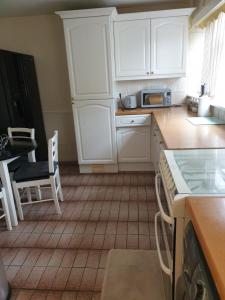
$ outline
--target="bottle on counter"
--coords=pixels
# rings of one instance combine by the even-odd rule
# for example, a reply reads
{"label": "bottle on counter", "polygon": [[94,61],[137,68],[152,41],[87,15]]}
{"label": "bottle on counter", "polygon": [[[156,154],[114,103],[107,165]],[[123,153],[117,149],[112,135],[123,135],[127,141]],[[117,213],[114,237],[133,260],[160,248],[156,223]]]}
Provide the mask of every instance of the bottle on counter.
{"label": "bottle on counter", "polygon": [[207,117],[211,115],[210,106],[210,99],[206,93],[206,84],[202,84],[204,85],[201,85],[201,94],[199,98],[198,99],[198,116],[201,117]]}

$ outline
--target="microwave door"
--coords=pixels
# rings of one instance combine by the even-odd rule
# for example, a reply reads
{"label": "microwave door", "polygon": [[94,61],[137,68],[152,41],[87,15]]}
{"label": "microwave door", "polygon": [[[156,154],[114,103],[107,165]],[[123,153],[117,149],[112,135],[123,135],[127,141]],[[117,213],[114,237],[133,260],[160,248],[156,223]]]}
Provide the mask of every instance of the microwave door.
{"label": "microwave door", "polygon": [[159,94],[153,93],[155,94],[145,94],[144,97],[144,105],[147,106],[163,106],[164,99],[163,94],[157,93]]}

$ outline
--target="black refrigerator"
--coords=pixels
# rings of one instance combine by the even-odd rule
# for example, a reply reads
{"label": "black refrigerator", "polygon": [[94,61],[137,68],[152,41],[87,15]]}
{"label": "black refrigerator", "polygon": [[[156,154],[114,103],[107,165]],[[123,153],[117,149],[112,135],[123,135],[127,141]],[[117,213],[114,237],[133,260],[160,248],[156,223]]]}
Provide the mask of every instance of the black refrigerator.
{"label": "black refrigerator", "polygon": [[22,54],[4,50],[0,50],[0,134],[7,133],[7,127],[20,127],[35,128],[35,137],[38,144],[38,147],[36,151],[37,160],[46,160],[48,155],[46,138],[41,105],[40,98],[34,61],[34,57],[30,55]]}

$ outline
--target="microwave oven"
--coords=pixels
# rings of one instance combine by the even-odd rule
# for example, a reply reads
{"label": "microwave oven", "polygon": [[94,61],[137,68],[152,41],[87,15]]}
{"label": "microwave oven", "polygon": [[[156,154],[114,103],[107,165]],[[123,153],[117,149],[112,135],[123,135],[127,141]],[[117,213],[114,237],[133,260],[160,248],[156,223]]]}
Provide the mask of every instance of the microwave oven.
{"label": "microwave oven", "polygon": [[158,89],[143,89],[141,92],[141,107],[144,108],[154,107],[171,106],[171,90],[166,88],[160,88]]}

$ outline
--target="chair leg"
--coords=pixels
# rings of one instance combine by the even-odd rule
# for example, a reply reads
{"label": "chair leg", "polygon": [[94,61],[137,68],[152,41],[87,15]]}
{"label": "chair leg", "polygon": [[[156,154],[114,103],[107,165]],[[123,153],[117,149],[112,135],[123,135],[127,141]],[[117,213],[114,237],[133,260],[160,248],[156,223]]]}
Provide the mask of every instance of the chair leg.
{"label": "chair leg", "polygon": [[36,192],[36,194],[37,200],[41,200],[42,199],[42,195],[40,186],[39,186],[35,188]]}
{"label": "chair leg", "polygon": [[31,191],[30,188],[25,188],[26,193],[27,197],[29,203],[33,202],[32,201]]}
{"label": "chair leg", "polygon": [[4,211],[6,222],[7,228],[8,230],[12,230],[11,220],[10,217],[9,210],[6,197],[5,192],[3,189],[2,192],[3,196],[2,201],[2,206]]}
{"label": "chair leg", "polygon": [[57,213],[57,214],[61,214],[61,210],[59,204],[57,193],[55,181],[55,177],[51,176],[50,179],[52,192],[53,198],[55,205]]}
{"label": "chair leg", "polygon": [[61,184],[59,171],[58,169],[56,176],[56,180],[58,188],[59,187],[58,191],[59,193],[59,197],[61,201],[65,201],[64,200]]}
{"label": "chair leg", "polygon": [[14,181],[13,180],[12,185],[13,189],[15,198],[18,211],[19,217],[20,220],[24,220],[24,217],[22,209],[21,201],[19,191],[16,185],[16,182]]}

